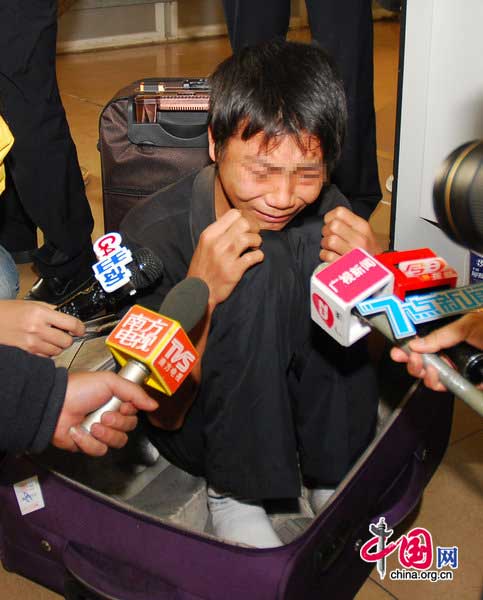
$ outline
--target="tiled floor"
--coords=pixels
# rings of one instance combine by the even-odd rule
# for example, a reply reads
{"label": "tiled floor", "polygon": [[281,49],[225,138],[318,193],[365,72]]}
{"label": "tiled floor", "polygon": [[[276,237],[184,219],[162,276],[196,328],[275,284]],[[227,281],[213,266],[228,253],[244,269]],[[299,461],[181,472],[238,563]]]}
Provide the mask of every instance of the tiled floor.
{"label": "tiled floor", "polygon": [[[483,530],[483,420],[462,403],[457,401],[450,447],[442,464],[427,489],[418,517],[413,525],[428,528],[438,546],[459,546],[459,566],[454,575],[454,581],[442,583],[394,582],[387,577],[381,582],[375,570],[356,596],[357,600],[380,600],[392,598],[481,600],[483,585],[483,552],[480,535]],[[150,76],[201,76],[209,73],[216,64],[231,51],[225,37],[207,40],[107,51],[89,54],[60,56],[58,62],[60,86],[68,117],[81,162],[90,171],[90,181],[87,190],[96,221],[94,237],[103,233],[99,155],[96,149],[99,112],[116,90],[133,80]],[[393,155],[399,27],[396,22],[383,21],[375,24],[375,84],[379,167],[382,186],[391,172]],[[59,596],[17,576],[0,571],[0,599],[53,600]],[[391,195],[384,189],[384,196],[371,221],[382,240],[387,240]],[[34,277],[28,265],[21,266],[22,292],[29,287]],[[309,35],[305,30],[291,33],[292,38],[307,40]],[[388,571],[397,567],[396,560],[391,557],[388,562]]]}

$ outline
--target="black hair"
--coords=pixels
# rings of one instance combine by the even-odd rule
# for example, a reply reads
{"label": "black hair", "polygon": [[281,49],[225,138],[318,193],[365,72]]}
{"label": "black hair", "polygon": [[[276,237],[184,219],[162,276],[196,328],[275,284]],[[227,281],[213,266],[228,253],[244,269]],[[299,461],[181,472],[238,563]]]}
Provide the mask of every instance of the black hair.
{"label": "black hair", "polygon": [[278,136],[290,134],[301,144],[301,134],[304,130],[317,138],[320,142],[327,168],[331,171],[340,156],[346,128],[347,112],[344,88],[328,55],[319,46],[280,40],[275,40],[247,48],[221,62],[211,77],[212,88],[208,120],[215,144],[215,154],[220,156],[228,139],[240,131],[242,140],[247,140],[258,133],[263,132],[266,144]]}

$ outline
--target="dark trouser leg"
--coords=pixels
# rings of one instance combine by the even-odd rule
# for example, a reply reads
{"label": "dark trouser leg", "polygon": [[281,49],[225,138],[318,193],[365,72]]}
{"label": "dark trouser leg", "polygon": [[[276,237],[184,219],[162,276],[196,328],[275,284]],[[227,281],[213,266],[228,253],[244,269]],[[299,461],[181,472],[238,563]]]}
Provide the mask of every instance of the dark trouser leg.
{"label": "dark trouser leg", "polygon": [[341,160],[334,173],[332,179],[351,202],[355,213],[367,219],[381,198],[381,193],[378,176],[376,146],[376,131],[373,90],[373,30],[371,6],[371,0],[306,0],[312,37],[334,58],[344,83],[347,97],[349,118],[348,125],[348,132]]}
{"label": "dark trouser leg", "polygon": [[[309,487],[336,487],[372,439],[375,431],[378,399],[378,388],[375,369],[370,360],[365,339],[348,348],[342,347],[310,320],[308,316],[309,322],[303,345],[298,347],[292,361],[288,377],[288,383],[293,405],[293,417],[297,435],[298,457],[302,476]],[[301,272],[302,280],[308,283],[314,268],[319,264],[320,218],[304,218],[302,225],[290,232],[291,240]],[[309,306],[308,294],[305,306]]]}
{"label": "dark trouser leg", "polygon": [[216,308],[202,364],[202,383],[199,393],[182,429],[176,433],[166,433],[151,429],[152,441],[169,460],[194,474],[205,476],[210,484],[218,490],[230,492],[243,497],[265,498],[298,496],[300,487],[291,402],[287,382],[287,374],[294,349],[307,323],[301,307],[307,306],[306,283],[301,278],[285,233],[263,232],[265,260],[247,272],[228,299]]}
{"label": "dark trouser leg", "polygon": [[254,45],[276,37],[285,38],[288,29],[290,14],[290,0],[265,0],[261,2],[257,0],[222,0],[231,44],[234,53],[245,46]]}
{"label": "dark trouser leg", "polygon": [[9,172],[7,170],[6,188],[0,199],[0,237],[1,243],[13,253],[17,253],[27,251],[27,256],[32,251],[37,248],[37,226],[33,222],[25,211],[19,199],[16,189]]}
{"label": "dark trouser leg", "polygon": [[[55,68],[55,57],[57,22],[56,17],[57,0],[21,2],[14,0],[3,0],[0,6],[0,91],[1,111],[8,123],[15,138],[15,142],[6,162],[12,184],[26,214],[43,232],[47,243],[34,257],[41,274],[65,277],[78,273],[80,267],[91,260],[90,236],[93,226],[93,220],[87,200],[76,153],[58,91]],[[11,231],[8,221],[0,224],[0,240],[6,239]]]}
{"label": "dark trouser leg", "polygon": [[[242,497],[263,498],[297,497],[300,492],[299,470],[297,452],[298,444],[303,450],[303,474],[322,483],[339,481],[347,471],[358,451],[367,443],[374,424],[375,390],[370,376],[346,376],[355,366],[350,358],[334,365],[330,358],[335,345],[316,330],[317,343],[307,333],[316,326],[310,323],[308,311],[308,277],[315,258],[304,254],[303,244],[295,245],[294,239],[303,239],[304,230],[285,234],[264,232],[265,261],[247,272],[228,300],[216,308],[202,366],[203,377],[200,392],[180,432],[165,432],[151,427],[150,434],[153,442],[170,461],[193,474],[205,476],[213,487]],[[357,389],[367,384],[367,390]]]}
{"label": "dark trouser leg", "polygon": [[312,331],[311,342],[295,362],[290,377],[291,390],[294,401],[300,467],[305,481],[309,487],[336,487],[372,439],[375,431],[377,412],[377,384],[375,371],[368,359],[367,347],[364,340],[349,348],[343,348],[314,325]]}

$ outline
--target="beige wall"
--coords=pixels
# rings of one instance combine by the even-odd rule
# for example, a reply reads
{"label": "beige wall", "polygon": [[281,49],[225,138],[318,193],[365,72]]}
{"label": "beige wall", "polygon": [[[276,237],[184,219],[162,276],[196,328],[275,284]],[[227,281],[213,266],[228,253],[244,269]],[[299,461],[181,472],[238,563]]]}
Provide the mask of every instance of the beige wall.
{"label": "beige wall", "polygon": [[76,40],[83,40],[102,37],[132,34],[153,29],[154,15],[154,5],[150,4],[101,7],[84,7],[82,2],[78,2],[59,19],[58,42],[61,43]]}
{"label": "beige wall", "polygon": [[[123,35],[140,34],[154,30],[154,5],[157,0],[78,0],[73,5],[59,20],[59,34],[58,38],[61,45],[72,41]],[[222,5],[222,0],[178,0],[178,26],[181,34],[185,33],[190,36],[219,34],[224,32],[225,21]],[[305,16],[305,5],[304,0],[292,0],[292,17]]]}

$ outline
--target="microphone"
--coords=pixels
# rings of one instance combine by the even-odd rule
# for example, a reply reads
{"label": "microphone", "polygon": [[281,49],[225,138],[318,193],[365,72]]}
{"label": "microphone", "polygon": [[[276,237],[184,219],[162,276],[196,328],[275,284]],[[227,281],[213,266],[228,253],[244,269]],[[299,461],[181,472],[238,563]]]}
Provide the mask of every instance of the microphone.
{"label": "microphone", "polygon": [[[435,293],[425,296],[416,296],[415,307],[421,311],[411,315],[411,311],[404,310],[405,306],[400,299],[392,294],[394,283],[394,273],[379,261],[360,248],[356,248],[332,263],[320,265],[314,272],[311,278],[311,318],[326,332],[344,346],[349,346],[362,337],[372,329],[376,329],[394,344],[400,347],[409,355],[408,338],[416,335],[416,329],[410,315],[416,321],[420,316],[434,318],[434,307],[429,307],[426,298],[431,298]],[[434,366],[438,371],[440,380],[444,385],[483,416],[483,394],[456,371],[447,365],[439,356],[432,354],[424,354],[423,359],[424,364]],[[483,284],[470,288],[476,291],[474,302],[482,300]],[[442,296],[459,292],[457,289],[441,292]]]}
{"label": "microphone", "polygon": [[[122,366],[119,375],[139,385],[147,384],[168,395],[174,394],[189,374],[199,358],[196,350],[186,334],[200,321],[205,313],[208,302],[209,290],[205,282],[201,279],[190,277],[182,281],[170,290],[160,307],[160,314],[137,305],[132,307],[106,339],[106,343],[115,357]],[[88,433],[94,423],[99,423],[103,414],[108,411],[117,411],[122,402],[114,395],[107,403],[87,416],[81,425]]]}
{"label": "microphone", "polygon": [[437,255],[429,248],[422,248],[413,250],[386,252],[376,256],[377,260],[389,269],[394,274],[394,288],[393,293],[403,301],[408,294],[416,292],[456,287],[458,274],[452,267],[448,266],[445,260]]}
{"label": "microphone", "polygon": [[147,248],[140,248],[132,251],[132,262],[128,264],[131,275],[131,279],[121,287],[112,292],[107,292],[97,279],[88,287],[73,295],[61,304],[57,306],[56,310],[69,314],[85,321],[99,315],[102,311],[115,312],[120,304],[126,297],[134,295],[139,290],[147,288],[160,278],[164,269],[163,261]]}
{"label": "microphone", "polygon": [[[444,386],[467,404],[483,417],[483,393],[452,368],[436,354],[425,353],[421,354],[425,368],[431,366],[437,370],[439,379]],[[376,314],[369,318],[361,317],[370,323],[370,327],[377,330],[394,345],[398,346],[409,356],[412,352],[408,345],[409,339],[405,341],[397,340],[396,341],[385,314]]]}
{"label": "microphone", "polygon": [[[375,257],[394,274],[395,281],[394,288],[394,294],[402,300],[417,292],[450,288],[456,288],[458,274],[455,270],[447,264],[443,258],[438,256],[429,247],[414,250],[387,252]],[[466,342],[461,342],[450,348],[442,350],[441,354],[449,358],[458,371],[472,383],[477,384],[483,381],[483,352]],[[439,318],[437,322],[416,324],[417,335],[425,335],[455,319],[453,316]],[[416,302],[421,297],[417,295]],[[458,288],[461,290],[469,288]]]}
{"label": "microphone", "polygon": [[340,344],[346,347],[351,345],[366,335],[370,330],[369,325],[362,322],[353,312],[356,305],[370,297],[388,296],[393,293],[394,281],[394,275],[389,269],[364,250],[360,248],[355,248],[330,264],[324,263],[315,269],[311,278],[311,318],[323,329]]}

